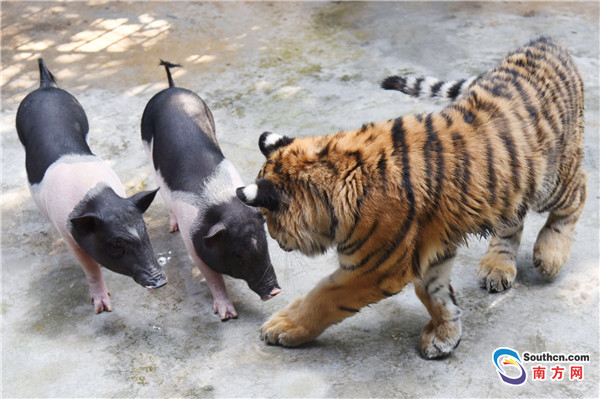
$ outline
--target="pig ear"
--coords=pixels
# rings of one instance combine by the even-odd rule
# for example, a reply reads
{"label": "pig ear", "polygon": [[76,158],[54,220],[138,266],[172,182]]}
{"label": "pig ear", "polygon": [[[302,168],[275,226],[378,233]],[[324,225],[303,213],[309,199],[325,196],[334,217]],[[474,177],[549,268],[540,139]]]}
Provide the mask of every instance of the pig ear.
{"label": "pig ear", "polygon": [[218,222],[210,228],[206,236],[202,237],[204,242],[207,247],[213,247],[216,243],[227,235],[228,230],[224,223]]}
{"label": "pig ear", "polygon": [[267,159],[269,155],[275,150],[281,147],[289,145],[294,139],[286,136],[281,136],[277,134],[269,132],[265,132],[260,135],[259,141],[259,149]]}
{"label": "pig ear", "polygon": [[158,189],[151,191],[144,191],[136,194],[128,198],[142,213],[146,211],[154,199]]}
{"label": "pig ear", "polygon": [[73,233],[76,233],[81,236],[89,234],[94,233],[100,224],[101,220],[97,214],[91,213],[83,214],[85,215],[70,218],[69,220],[71,224],[73,229]]}
{"label": "pig ear", "polygon": [[279,207],[280,200],[279,195],[273,183],[263,178],[257,180],[256,184],[252,184],[245,187],[237,188],[236,193],[239,199],[247,205],[255,207],[261,207],[271,211],[276,211]]}

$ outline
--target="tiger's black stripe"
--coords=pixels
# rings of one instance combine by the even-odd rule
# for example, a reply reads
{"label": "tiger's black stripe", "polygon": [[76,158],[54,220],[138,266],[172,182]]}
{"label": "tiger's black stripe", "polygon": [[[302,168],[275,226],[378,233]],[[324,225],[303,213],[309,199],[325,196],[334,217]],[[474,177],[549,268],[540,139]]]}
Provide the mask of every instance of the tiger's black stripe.
{"label": "tiger's black stripe", "polygon": [[432,152],[433,150],[430,143],[431,139],[429,131],[427,133],[427,140],[423,148],[423,156],[425,164],[425,176],[427,191],[429,193],[433,192],[433,175],[432,171],[433,167],[433,159],[432,161],[433,156]]}
{"label": "tiger's black stripe", "polygon": [[356,209],[354,216],[354,222],[350,230],[347,234],[345,239],[344,239],[337,244],[340,246],[345,246],[351,239],[355,233],[358,226],[358,222],[360,221],[361,215],[360,211],[362,207],[365,197],[368,197],[369,186],[363,186],[363,195],[357,200]]}
{"label": "tiger's black stripe", "polygon": [[[507,68],[499,68],[499,71],[507,73],[514,77],[511,83],[515,84],[515,89],[520,87],[519,81],[521,81],[533,86],[537,93],[545,93],[548,89],[544,87],[538,86],[538,83],[532,83],[529,77],[531,72],[527,69],[521,71],[522,68],[518,69],[505,67]],[[548,83],[552,86],[554,91],[559,92],[561,96],[555,96],[553,103],[560,109],[558,114],[566,118],[567,111],[567,105],[564,101],[564,99],[567,95],[564,90],[564,87],[560,87],[553,80]],[[561,123],[565,125],[567,122],[564,118]],[[562,129],[557,129],[557,134],[561,133]],[[560,79],[565,79],[564,74]],[[545,62],[543,66],[547,65]]]}
{"label": "tiger's black stripe", "polygon": [[330,239],[334,240],[336,236],[336,230],[339,223],[338,219],[335,213],[335,209],[330,200],[329,195],[327,195],[324,191],[323,195],[325,202],[329,212],[330,223],[329,236]]}
{"label": "tiger's black stripe", "polygon": [[452,99],[456,99],[456,97],[460,94],[460,90],[462,86],[466,81],[465,79],[461,79],[456,82],[452,87],[448,89],[448,97]]}
{"label": "tiger's black stripe", "polygon": [[418,79],[417,77],[415,84],[412,89],[412,95],[418,96],[417,95],[420,93],[421,89],[421,85],[424,80],[424,78],[423,77],[419,77]]}
{"label": "tiger's black stripe", "polygon": [[430,89],[431,91],[431,97],[434,97],[438,95],[440,89],[444,83],[443,81],[438,81],[432,85]]}
{"label": "tiger's black stripe", "polygon": [[343,311],[349,312],[352,313],[357,313],[361,310],[357,309],[348,307],[340,305],[338,308]]}
{"label": "tiger's black stripe", "polygon": [[366,272],[371,272],[377,269],[387,260],[400,244],[408,231],[413,222],[415,215],[415,200],[410,175],[410,166],[408,156],[408,151],[405,140],[405,134],[402,118],[397,118],[394,122],[391,132],[394,149],[394,155],[401,158],[402,166],[402,190],[408,204],[408,211],[404,222],[394,236],[388,249],[386,250],[382,247],[370,252],[355,264],[341,266],[346,270],[355,270],[363,267],[378,253],[383,252],[383,255],[378,258],[374,265]]}
{"label": "tiger's black stripe", "polygon": [[491,79],[487,80],[482,80],[478,85],[479,88],[483,89],[489,93],[494,97],[502,98],[508,100],[512,100],[512,94],[508,88],[507,83],[502,81],[498,81],[498,79]]}
{"label": "tiger's black stripe", "polygon": [[472,126],[475,121],[475,116],[472,111],[465,109],[463,106],[459,105],[453,105],[452,108],[456,110],[462,115],[464,122]]}
{"label": "tiger's black stripe", "polygon": [[330,147],[331,143],[329,141],[322,150],[318,153],[318,157],[321,158],[327,158],[330,152]]}
{"label": "tiger's black stripe", "polygon": [[446,122],[446,128],[450,128],[451,125],[452,127],[453,122],[452,118],[446,113],[443,110],[440,114],[444,119]]}
{"label": "tiger's black stripe", "polygon": [[379,161],[378,161],[377,165],[377,169],[383,186],[382,188],[384,192],[387,192],[387,163],[388,161],[385,152],[381,152]]}
{"label": "tiger's black stripe", "polygon": [[356,170],[362,168],[364,164],[362,157],[362,155],[360,151],[354,151],[347,154],[348,159],[349,158],[354,158],[355,160],[355,165],[351,167],[351,168],[347,170],[342,178],[343,181],[346,181],[349,176]]}
{"label": "tiger's black stripe", "polygon": [[[578,187],[574,185],[566,185],[562,184],[559,189],[555,191],[548,202],[547,208],[552,209],[564,209],[566,205],[572,203],[575,195],[578,194]],[[568,181],[570,180],[575,172],[574,167],[571,171]]]}
{"label": "tiger's black stripe", "polygon": [[[525,76],[520,75],[517,77],[515,77],[512,83],[518,94],[524,106],[528,112],[531,118],[535,119],[535,125],[538,126],[540,117],[539,113],[538,108],[533,105],[530,97],[527,93],[523,86],[524,85],[531,86],[538,95],[538,96],[546,90],[546,87],[540,86],[538,82],[533,82]],[[542,112],[546,108],[542,107]]]}
{"label": "tiger's black stripe", "polygon": [[349,271],[353,271],[361,268],[367,264],[375,255],[383,250],[382,247],[380,247],[372,251],[362,258],[359,262],[349,265],[340,265],[343,269]]}
{"label": "tiger's black stripe", "polygon": [[[535,113],[535,122],[528,122],[517,115],[515,110],[512,111],[515,116],[515,120],[521,121],[523,135],[529,144],[533,149],[534,143],[530,131],[530,126],[535,126],[535,130],[538,143],[542,142],[546,136],[540,123],[543,118],[556,136],[558,133],[558,128],[546,107],[541,107],[541,112]],[[535,179],[530,175],[535,175],[536,173],[532,160],[528,156],[527,160],[528,170],[527,176],[530,176],[528,186],[523,203],[519,207],[518,216],[519,220],[523,218],[529,207],[527,203],[531,202],[535,193]],[[530,97],[518,81],[516,81],[517,95],[516,99],[520,99],[522,103],[528,108],[532,107]],[[544,145],[549,148],[549,153],[554,154],[554,146],[551,141]],[[553,173],[552,168],[547,168],[548,176]],[[526,80],[524,83],[527,84]]]}
{"label": "tiger's black stripe", "polygon": [[392,134],[394,145],[394,153],[397,155],[401,150],[402,164],[402,187],[405,194],[409,209],[406,218],[412,220],[415,215],[415,200],[410,173],[410,166],[408,156],[408,149],[405,140],[405,132],[403,126],[403,122],[402,118],[398,118],[394,122],[392,129]]}
{"label": "tiger's black stripe", "polygon": [[467,203],[467,198],[469,191],[470,176],[471,174],[470,169],[471,165],[470,154],[466,147],[463,137],[457,131],[451,135],[453,145],[454,153],[456,157],[457,161],[454,173],[453,174],[454,178],[460,183],[460,193],[461,201],[463,205]]}
{"label": "tiger's black stripe", "polygon": [[337,252],[346,255],[351,255],[362,248],[362,247],[370,238],[376,230],[380,221],[377,218],[373,223],[367,234],[360,238],[350,243],[338,245]]}
{"label": "tiger's black stripe", "polygon": [[416,278],[420,277],[422,273],[421,266],[421,262],[419,253],[418,248],[415,247],[412,254],[411,260],[411,266],[413,274]]}
{"label": "tiger's black stripe", "polygon": [[[428,187],[433,194],[431,208],[437,208],[440,197],[442,188],[442,184],[445,174],[445,168],[443,151],[443,147],[439,139],[438,135],[433,126],[432,115],[430,114],[426,117],[425,124],[427,139],[424,149],[424,154],[426,161],[426,171],[428,182]],[[435,160],[435,176],[431,173],[430,157]],[[433,177],[435,177],[435,186],[431,185]]]}
{"label": "tiger's black stripe", "polygon": [[[408,206],[407,213],[401,226],[396,232],[388,247],[367,272],[368,273],[375,271],[388,260],[405,238],[414,221],[415,215],[415,201],[411,178],[411,173],[408,155],[408,151],[405,140],[405,132],[403,126],[403,119],[399,118],[394,121],[392,129],[392,134],[395,151],[401,157],[402,167],[402,190]],[[368,255],[369,260],[376,253],[381,252],[381,248],[380,250],[372,252]],[[361,263],[363,265],[367,263],[363,260]]]}
{"label": "tiger's black stripe", "polygon": [[497,180],[495,170],[494,152],[490,140],[486,137],[485,143],[486,143],[487,172],[488,174],[488,184],[487,186],[490,197],[489,204],[493,206],[496,203],[497,197],[496,189],[497,185]]}
{"label": "tiger's black stripe", "polygon": [[[378,279],[377,285],[380,286],[382,282],[395,276],[399,274],[403,277],[407,274],[409,269],[406,267],[406,258],[408,254],[408,250],[406,250],[397,256],[393,265],[386,269]],[[375,267],[369,270],[362,274],[366,275],[376,270]],[[397,292],[393,292],[394,295]]]}
{"label": "tiger's black stripe", "polygon": [[[559,62],[552,58],[544,60],[545,63],[553,67],[553,72],[560,77],[557,82],[555,82],[562,95],[558,98],[563,102],[565,107],[570,110],[576,109],[575,99],[576,97],[576,88],[571,86],[574,79],[572,72],[572,68],[565,68],[565,63],[572,64],[564,59]],[[565,123],[571,127],[574,122],[571,117],[572,113],[571,112],[567,112],[562,115],[566,118]],[[570,76],[565,75],[565,69],[570,75]]]}
{"label": "tiger's black stripe", "polygon": [[[548,94],[548,90],[552,94],[553,103],[558,107],[558,114],[561,118],[560,122],[555,118],[554,114],[550,114],[546,107],[542,107],[542,115],[546,120],[552,131],[553,137],[547,136],[538,122],[536,126],[537,139],[539,144],[547,148],[548,159],[549,165],[555,165],[557,161],[556,156],[556,148],[562,148],[564,144],[564,137],[565,131],[563,127],[569,123],[570,119],[566,114],[570,114],[567,110],[569,106],[563,99],[568,95],[564,87],[559,87],[552,79],[547,88],[545,88],[534,85],[534,87],[538,93]],[[555,169],[549,166],[546,170],[545,181],[550,183],[555,173]],[[523,94],[523,101],[529,101],[526,93],[522,90],[518,80],[515,78],[515,85],[518,90],[519,94]],[[566,77],[556,69],[559,67],[555,65],[553,72],[558,73],[562,80]],[[524,76],[519,78],[527,84],[531,84],[527,78]],[[558,138],[558,147],[554,146],[554,137]],[[550,209],[554,204],[550,202],[549,207],[543,208],[546,210]],[[556,92],[562,94],[557,97]],[[559,186],[556,183],[555,189]],[[553,189],[552,197],[555,194]],[[546,63],[540,66],[541,67],[547,64]]]}
{"label": "tiger's black stripe", "polygon": [[[521,166],[514,141],[511,132],[507,118],[497,104],[487,100],[477,99],[476,100],[479,109],[484,110],[494,116],[497,122],[495,126],[498,131],[497,135],[501,140],[510,159],[511,174],[512,178],[514,192],[519,192],[521,189]],[[504,194],[503,202],[507,208],[511,205],[509,203],[510,197],[510,192],[507,190]]]}

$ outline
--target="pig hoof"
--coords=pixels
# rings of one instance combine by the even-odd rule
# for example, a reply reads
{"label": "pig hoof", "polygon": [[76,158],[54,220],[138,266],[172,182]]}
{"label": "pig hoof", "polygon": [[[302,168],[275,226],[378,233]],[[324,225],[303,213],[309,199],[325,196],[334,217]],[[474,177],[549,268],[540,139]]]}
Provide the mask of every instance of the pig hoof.
{"label": "pig hoof", "polygon": [[112,305],[109,297],[111,293],[107,292],[104,294],[96,294],[91,296],[91,301],[94,305],[95,313],[98,314],[104,311],[111,312],[112,310]]}
{"label": "pig hoof", "polygon": [[229,300],[225,301],[220,301],[214,300],[214,313],[219,315],[221,321],[226,321],[230,319],[234,319],[238,317],[238,315],[233,305]]}
{"label": "pig hoof", "polygon": [[175,232],[179,230],[179,228],[175,214],[172,212],[170,213],[169,226],[169,232],[171,233]]}

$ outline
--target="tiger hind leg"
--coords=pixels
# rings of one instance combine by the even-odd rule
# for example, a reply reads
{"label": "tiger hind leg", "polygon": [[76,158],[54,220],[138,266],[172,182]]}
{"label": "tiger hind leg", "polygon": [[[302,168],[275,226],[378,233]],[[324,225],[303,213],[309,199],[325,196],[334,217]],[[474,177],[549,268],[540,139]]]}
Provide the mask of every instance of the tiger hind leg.
{"label": "tiger hind leg", "polygon": [[423,329],[420,335],[421,347],[421,354],[428,359],[440,358],[449,355],[460,343],[462,331],[461,320],[462,312],[455,299],[453,289],[450,283],[450,274],[452,266],[452,257],[431,265],[423,277],[415,281],[414,285],[416,293],[429,312],[431,320]]}
{"label": "tiger hind leg", "polygon": [[477,276],[479,283],[482,288],[486,288],[489,292],[500,292],[511,287],[516,277],[516,262],[518,250],[520,244],[523,228],[523,221],[517,225],[505,228],[500,230],[492,237],[485,256],[480,261]]}
{"label": "tiger hind leg", "polygon": [[582,212],[585,202],[587,192],[586,187],[587,175],[585,171],[580,170],[569,186],[563,192],[557,206],[550,213],[545,224],[539,233],[534,248],[533,257],[533,261],[536,271],[545,277],[552,278],[556,276],[564,263],[568,260],[572,243],[575,226]]}

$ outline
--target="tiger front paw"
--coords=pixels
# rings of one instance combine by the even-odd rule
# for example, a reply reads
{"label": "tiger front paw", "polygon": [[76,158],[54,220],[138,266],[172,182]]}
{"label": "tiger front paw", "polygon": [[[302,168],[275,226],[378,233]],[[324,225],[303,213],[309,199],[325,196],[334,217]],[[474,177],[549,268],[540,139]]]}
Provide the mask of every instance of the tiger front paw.
{"label": "tiger front paw", "polygon": [[299,298],[287,307],[274,314],[269,320],[262,325],[261,330],[261,340],[268,344],[275,345],[280,345],[288,347],[295,347],[312,340],[317,336],[308,329],[294,320],[302,319],[299,308],[304,298]]}
{"label": "tiger front paw", "polygon": [[450,354],[460,343],[462,331],[460,320],[453,322],[444,322],[434,327],[431,321],[424,327],[420,335],[421,345],[421,354],[427,359],[435,359],[444,357]]}

